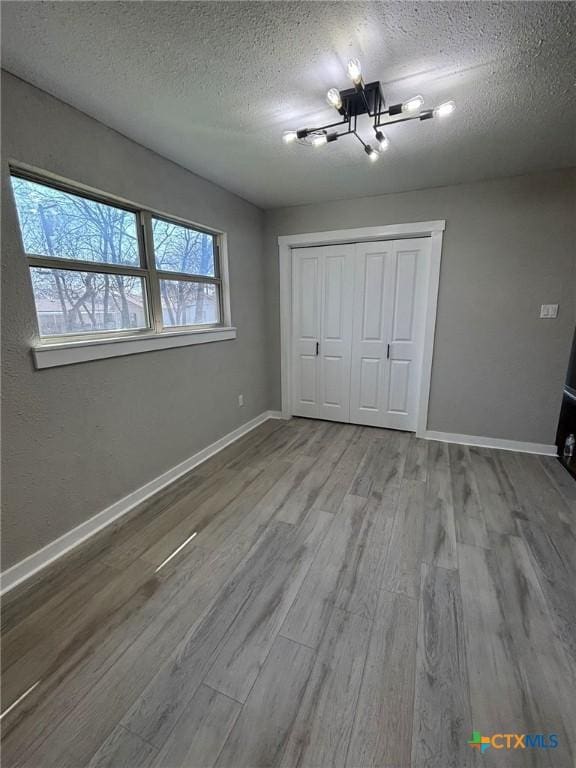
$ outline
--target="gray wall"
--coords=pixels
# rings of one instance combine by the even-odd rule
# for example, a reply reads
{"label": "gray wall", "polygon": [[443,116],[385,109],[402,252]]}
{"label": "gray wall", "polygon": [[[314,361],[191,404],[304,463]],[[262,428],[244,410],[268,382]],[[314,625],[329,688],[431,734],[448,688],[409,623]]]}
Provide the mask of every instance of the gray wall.
{"label": "gray wall", "polygon": [[[279,280],[277,235],[440,219],[447,219],[444,237],[428,426],[432,430],[550,444],[554,441],[575,318],[576,244],[575,171],[566,170],[494,181],[273,210],[266,213],[266,242],[271,364],[272,408],[280,408]],[[560,303],[558,320],[539,320],[540,303]],[[366,167],[366,174],[381,170]]]}
{"label": "gray wall", "polygon": [[[16,562],[268,408],[268,371],[266,354],[264,268],[262,242],[263,214],[256,207],[149,151],[67,105],[9,75],[3,74],[2,220],[3,460],[3,569]],[[155,352],[39,371],[33,369],[30,348],[36,324],[27,266],[21,248],[8,179],[7,158],[25,162],[135,202],[228,232],[232,315],[239,332],[237,340]],[[245,408],[238,408],[237,394],[244,393]]]}

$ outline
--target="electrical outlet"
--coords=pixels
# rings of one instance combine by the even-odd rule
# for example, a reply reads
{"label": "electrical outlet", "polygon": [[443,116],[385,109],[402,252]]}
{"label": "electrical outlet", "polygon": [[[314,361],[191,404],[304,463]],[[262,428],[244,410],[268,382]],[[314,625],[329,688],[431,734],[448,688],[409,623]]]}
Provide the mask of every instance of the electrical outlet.
{"label": "electrical outlet", "polygon": [[553,319],[557,318],[558,312],[558,304],[541,304],[540,317],[542,319]]}
{"label": "electrical outlet", "polygon": [[239,407],[243,407],[244,405],[244,398],[243,394],[239,394],[238,397],[238,403]]}

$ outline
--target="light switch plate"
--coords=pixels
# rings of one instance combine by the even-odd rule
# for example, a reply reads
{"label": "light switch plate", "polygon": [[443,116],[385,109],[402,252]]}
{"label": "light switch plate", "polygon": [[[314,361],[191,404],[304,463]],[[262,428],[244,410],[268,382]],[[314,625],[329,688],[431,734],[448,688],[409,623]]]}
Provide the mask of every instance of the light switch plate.
{"label": "light switch plate", "polygon": [[558,312],[558,304],[541,304],[540,317],[542,319],[553,319],[557,318]]}

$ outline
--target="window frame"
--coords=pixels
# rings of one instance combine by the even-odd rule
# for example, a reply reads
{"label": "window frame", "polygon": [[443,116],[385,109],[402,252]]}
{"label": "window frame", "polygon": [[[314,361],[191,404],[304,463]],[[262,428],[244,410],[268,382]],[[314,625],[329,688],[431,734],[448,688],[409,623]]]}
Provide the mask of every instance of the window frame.
{"label": "window frame", "polygon": [[[148,211],[142,211],[144,248],[149,255],[149,271],[154,275],[155,279],[151,280],[152,286],[151,302],[154,306],[155,313],[159,320],[162,329],[156,332],[167,332],[193,328],[197,329],[221,327],[224,316],[223,292],[220,263],[220,237],[212,231],[203,227],[186,225],[174,218],[161,215]],[[213,240],[214,277],[188,273],[176,272],[159,269],[156,263],[156,256],[153,233],[153,219],[155,219],[186,228],[191,228],[195,231],[211,235]],[[160,283],[161,280],[180,280],[184,282],[196,283],[201,282],[216,285],[218,298],[218,306],[221,322],[210,324],[175,326],[166,326],[163,322],[163,318]]]}
{"label": "window frame", "polygon": [[[134,353],[151,349],[235,338],[236,330],[231,323],[228,277],[227,237],[225,232],[144,206],[14,161],[8,161],[10,178],[16,177],[135,214],[139,262],[138,266],[111,264],[26,253],[13,187],[10,184],[22,251],[29,270],[30,284],[35,313],[37,337],[33,350],[37,367],[45,367],[39,364],[40,353],[56,348],[60,353],[66,348],[95,347],[100,343],[112,346],[115,342],[164,338],[167,342],[135,345]],[[142,277],[145,296],[146,328],[92,331],[45,336],[41,335],[38,313],[31,283],[30,270],[35,267]],[[152,224],[154,218],[213,236],[214,252],[214,277],[158,270],[156,266]],[[160,279],[184,280],[191,283],[205,282],[217,285],[219,322],[177,326],[164,325],[163,320],[160,287]],[[109,354],[97,356],[117,356],[118,350]],[[185,335],[191,337],[188,342],[182,339]],[[125,343],[122,348],[128,350]]]}

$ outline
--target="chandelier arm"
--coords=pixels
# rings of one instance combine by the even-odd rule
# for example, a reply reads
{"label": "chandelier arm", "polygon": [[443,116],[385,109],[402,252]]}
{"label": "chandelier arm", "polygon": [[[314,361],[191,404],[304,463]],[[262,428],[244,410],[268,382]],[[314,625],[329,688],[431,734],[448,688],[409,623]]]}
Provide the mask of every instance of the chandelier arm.
{"label": "chandelier arm", "polygon": [[354,130],[350,129],[349,130],[341,132],[337,134],[338,138],[349,135],[354,134]]}
{"label": "chandelier arm", "polygon": [[366,108],[366,110],[369,116],[372,117],[373,115],[370,108],[370,105],[367,98],[365,89],[363,88],[359,91],[360,93],[363,101]]}
{"label": "chandelier arm", "polygon": [[354,130],[350,132],[353,133],[356,138],[363,146],[366,150],[367,145],[368,146],[366,142],[361,138],[355,129]]}
{"label": "chandelier arm", "polygon": [[348,124],[351,121],[347,120],[341,121],[325,125],[320,127],[303,129],[301,130],[306,130],[307,134],[323,131],[335,127]]}
{"label": "chandelier arm", "polygon": [[383,99],[382,94],[379,88],[376,95],[373,114],[370,114],[371,117],[373,117],[375,122],[380,119],[380,117],[383,107]]}
{"label": "chandelier arm", "polygon": [[374,130],[376,130],[377,126],[380,121],[382,114],[385,114],[384,108],[385,104],[382,95],[381,91],[379,89],[378,96],[378,103],[377,110],[374,116]]}
{"label": "chandelier arm", "polygon": [[352,122],[353,118],[350,114],[346,120],[339,124],[345,124],[347,125],[347,129],[346,131],[342,131],[337,133],[337,137],[345,136],[349,135],[355,131],[352,128]]}
{"label": "chandelier arm", "polygon": [[[384,127],[398,123],[414,120],[420,120],[427,119],[433,116],[433,110],[426,110],[414,115],[402,117],[392,120],[377,124],[373,127],[378,128]],[[388,114],[385,112],[381,114]]]}

